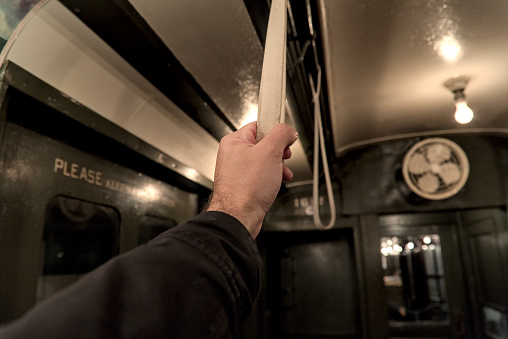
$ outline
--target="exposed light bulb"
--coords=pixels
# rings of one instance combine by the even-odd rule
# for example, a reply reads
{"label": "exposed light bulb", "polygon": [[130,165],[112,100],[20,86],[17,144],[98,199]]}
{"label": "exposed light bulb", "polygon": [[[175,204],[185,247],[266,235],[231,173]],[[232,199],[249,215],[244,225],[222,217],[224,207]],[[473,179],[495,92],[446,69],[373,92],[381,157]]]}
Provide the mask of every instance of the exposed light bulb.
{"label": "exposed light bulb", "polygon": [[473,117],[473,112],[468,106],[466,101],[464,100],[459,100],[454,104],[456,105],[455,118],[456,121],[461,124],[466,124],[472,121]]}
{"label": "exposed light bulb", "polygon": [[456,107],[455,115],[455,119],[458,123],[462,124],[466,124],[472,121],[474,115],[472,110],[468,106],[466,101],[466,97],[464,93],[465,89],[468,84],[470,77],[465,75],[452,78],[445,81],[444,86],[450,90],[454,95],[454,100]]}

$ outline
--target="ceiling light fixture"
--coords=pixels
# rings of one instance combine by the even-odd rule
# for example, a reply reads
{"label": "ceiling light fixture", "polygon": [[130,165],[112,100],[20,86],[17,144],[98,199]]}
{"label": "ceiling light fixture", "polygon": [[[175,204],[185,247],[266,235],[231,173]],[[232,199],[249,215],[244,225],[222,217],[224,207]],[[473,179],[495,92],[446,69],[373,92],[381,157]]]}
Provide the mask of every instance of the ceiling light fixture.
{"label": "ceiling light fixture", "polygon": [[468,76],[460,76],[447,80],[444,84],[444,86],[454,93],[454,99],[456,108],[455,115],[455,119],[458,123],[462,124],[466,124],[472,121],[474,115],[472,110],[468,107],[464,91],[470,79]]}

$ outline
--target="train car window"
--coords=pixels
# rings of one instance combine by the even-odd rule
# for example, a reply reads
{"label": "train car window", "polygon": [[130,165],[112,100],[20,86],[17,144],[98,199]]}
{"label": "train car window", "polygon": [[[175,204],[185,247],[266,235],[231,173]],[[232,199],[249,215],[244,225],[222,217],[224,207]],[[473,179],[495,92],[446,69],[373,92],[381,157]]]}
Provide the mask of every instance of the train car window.
{"label": "train car window", "polygon": [[143,216],[140,221],[139,232],[138,244],[140,245],[146,243],[160,234],[168,230],[177,225],[177,224],[174,220],[161,218],[152,216]]}
{"label": "train car window", "polygon": [[386,292],[388,303],[389,320],[399,322],[449,322],[449,309],[447,300],[441,251],[440,237],[436,234],[390,237],[382,237],[380,241],[380,247]]}
{"label": "train car window", "polygon": [[44,249],[42,273],[39,278],[37,296],[37,300],[44,299],[78,279],[81,275],[90,271],[99,266],[118,254],[119,248],[120,215],[114,208],[63,196],[58,196],[50,200],[46,214],[43,239]]}

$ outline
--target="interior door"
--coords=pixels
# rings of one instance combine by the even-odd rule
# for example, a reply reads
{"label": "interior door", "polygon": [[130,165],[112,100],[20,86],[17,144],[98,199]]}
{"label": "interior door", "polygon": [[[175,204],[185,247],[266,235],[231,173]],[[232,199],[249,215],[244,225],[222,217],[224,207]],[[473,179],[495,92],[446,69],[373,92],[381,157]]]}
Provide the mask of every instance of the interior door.
{"label": "interior door", "polygon": [[326,232],[315,231],[269,234],[265,234],[264,245],[267,251],[266,275],[267,307],[264,313],[270,315],[267,324],[268,332],[266,337],[279,339],[288,338],[336,338],[349,339],[361,337],[361,313],[359,300],[353,235],[352,229],[334,229]]}
{"label": "interior door", "polygon": [[461,213],[463,225],[461,234],[465,265],[470,292],[470,302],[472,306],[472,314],[476,338],[508,338],[508,233],[506,211],[499,208],[468,211]]}
{"label": "interior door", "polygon": [[385,291],[390,334],[390,338],[466,338],[468,333],[466,292],[461,265],[459,248],[456,235],[456,218],[454,214],[415,214],[411,215],[380,216],[380,253]]}

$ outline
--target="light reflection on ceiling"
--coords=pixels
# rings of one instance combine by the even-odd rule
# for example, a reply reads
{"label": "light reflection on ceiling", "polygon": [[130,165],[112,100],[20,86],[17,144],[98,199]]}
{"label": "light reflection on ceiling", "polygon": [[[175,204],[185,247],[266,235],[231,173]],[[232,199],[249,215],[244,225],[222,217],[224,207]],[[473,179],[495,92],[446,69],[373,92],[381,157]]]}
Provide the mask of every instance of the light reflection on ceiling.
{"label": "light reflection on ceiling", "polygon": [[446,3],[450,1],[428,1],[427,6],[431,12],[428,17],[426,25],[427,29],[426,34],[426,40],[429,45],[435,51],[446,61],[451,62],[457,61],[462,55],[462,47],[460,42],[461,36],[460,34],[459,19],[455,14],[453,7]]}
{"label": "light reflection on ceiling", "polygon": [[435,46],[438,51],[439,55],[445,60],[451,62],[457,61],[461,55],[462,49],[456,38],[452,35],[445,35]]}
{"label": "light reflection on ceiling", "polygon": [[244,110],[245,113],[244,118],[239,125],[243,126],[249,123],[257,120],[258,106],[255,102],[251,102],[247,104],[245,109]]}

